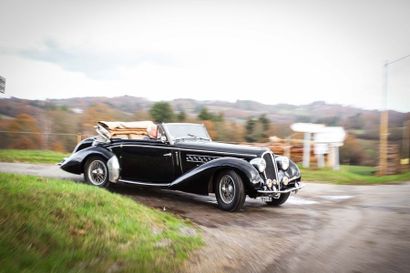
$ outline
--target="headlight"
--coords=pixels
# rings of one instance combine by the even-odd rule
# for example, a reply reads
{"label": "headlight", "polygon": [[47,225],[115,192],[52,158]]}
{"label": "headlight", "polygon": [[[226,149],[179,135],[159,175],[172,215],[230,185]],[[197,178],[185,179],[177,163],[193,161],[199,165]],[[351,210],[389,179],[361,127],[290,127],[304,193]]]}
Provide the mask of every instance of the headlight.
{"label": "headlight", "polygon": [[278,156],[276,159],[276,161],[277,161],[280,168],[285,171],[289,168],[289,159],[286,157],[282,156]]}
{"label": "headlight", "polygon": [[286,176],[284,176],[282,180],[282,181],[285,186],[288,185],[289,181],[289,178]]}
{"label": "headlight", "polygon": [[266,161],[262,158],[255,158],[250,161],[250,164],[254,166],[258,169],[259,172],[264,172],[264,171],[266,168]]}
{"label": "headlight", "polygon": [[292,177],[295,176],[300,176],[300,171],[297,165],[295,164],[291,164],[289,168],[290,168],[290,174]]}

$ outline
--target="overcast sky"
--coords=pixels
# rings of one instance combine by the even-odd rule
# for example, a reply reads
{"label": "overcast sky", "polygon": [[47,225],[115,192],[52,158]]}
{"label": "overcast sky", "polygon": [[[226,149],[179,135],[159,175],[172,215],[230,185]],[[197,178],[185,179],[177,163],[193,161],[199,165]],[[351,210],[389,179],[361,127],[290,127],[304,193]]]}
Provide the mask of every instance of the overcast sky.
{"label": "overcast sky", "polygon": [[[383,62],[410,54],[410,0],[343,0],[221,1],[116,1],[104,0],[38,1],[0,0],[0,75],[6,78],[6,95],[0,93],[0,98],[10,96],[33,99],[60,98],[79,96],[108,96],[129,95],[146,97],[152,100],[168,100],[178,98],[192,98],[202,100],[225,100],[250,99],[269,104],[281,103],[304,104],[318,100],[362,107],[368,109],[379,109],[382,105]],[[410,112],[410,57],[390,66],[388,108]]]}

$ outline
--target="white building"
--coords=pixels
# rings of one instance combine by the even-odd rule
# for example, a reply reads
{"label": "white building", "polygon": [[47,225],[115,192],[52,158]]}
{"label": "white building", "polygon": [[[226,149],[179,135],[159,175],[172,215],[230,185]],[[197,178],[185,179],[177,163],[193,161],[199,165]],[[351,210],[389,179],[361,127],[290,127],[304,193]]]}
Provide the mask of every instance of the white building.
{"label": "white building", "polygon": [[328,158],[327,166],[333,167],[333,169],[340,169],[339,158],[339,147],[342,146],[346,136],[346,133],[343,127],[327,127],[323,124],[303,123],[295,123],[291,125],[291,129],[296,132],[300,132],[304,133],[304,137],[303,144],[304,142],[303,157],[303,166],[308,168],[310,164],[311,145],[314,144],[314,153],[317,159],[319,168],[326,166],[324,160],[324,155],[327,154]]}

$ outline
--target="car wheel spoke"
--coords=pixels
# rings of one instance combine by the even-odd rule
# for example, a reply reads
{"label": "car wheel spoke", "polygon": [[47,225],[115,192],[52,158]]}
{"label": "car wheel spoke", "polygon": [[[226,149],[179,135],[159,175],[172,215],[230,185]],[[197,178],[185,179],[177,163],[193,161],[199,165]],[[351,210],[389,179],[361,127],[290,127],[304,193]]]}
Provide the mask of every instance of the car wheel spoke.
{"label": "car wheel spoke", "polygon": [[235,196],[235,186],[234,181],[232,177],[228,175],[224,175],[220,180],[219,187],[219,191],[221,198],[224,203],[228,204],[232,202]]}
{"label": "car wheel spoke", "polygon": [[95,160],[90,163],[88,170],[88,173],[89,179],[91,183],[98,186],[102,185],[105,181],[107,177],[107,168],[104,163],[100,160]]}

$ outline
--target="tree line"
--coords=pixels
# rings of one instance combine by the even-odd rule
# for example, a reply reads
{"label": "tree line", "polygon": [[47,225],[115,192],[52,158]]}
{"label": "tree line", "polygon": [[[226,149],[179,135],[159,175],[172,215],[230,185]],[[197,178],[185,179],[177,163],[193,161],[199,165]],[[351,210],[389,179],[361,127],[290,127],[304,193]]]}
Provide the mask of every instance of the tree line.
{"label": "tree line", "polygon": [[197,115],[189,115],[184,111],[174,111],[171,105],[167,102],[158,102],[153,104],[148,111],[137,111],[133,114],[125,113],[115,109],[104,103],[97,103],[87,108],[81,113],[75,114],[66,107],[51,107],[46,109],[44,113],[37,115],[31,115],[23,112],[12,119],[4,119],[0,117],[0,130],[6,131],[2,133],[2,141],[0,144],[0,148],[33,149],[47,149],[61,151],[71,151],[77,143],[77,134],[82,136],[82,138],[95,135],[95,126],[98,121],[104,120],[108,121],[113,120],[129,121],[140,120],[152,120],[156,122],[186,122],[203,123],[209,131],[210,135],[214,140],[230,142],[264,142],[268,141],[268,137],[272,132],[269,120],[263,115],[256,117],[250,117],[243,125],[243,123],[225,119],[223,113],[214,113],[205,107],[201,108]]}
{"label": "tree line", "polygon": [[[226,119],[223,112],[214,112],[206,107],[202,107],[193,112],[187,113],[183,109],[175,110],[169,102],[157,102],[151,105],[149,109],[135,111],[134,113],[124,112],[105,103],[99,102],[87,107],[81,112],[74,112],[66,106],[52,106],[44,108],[43,112],[26,111],[22,106],[21,113],[11,118],[5,118],[0,115],[0,133],[1,140],[0,148],[33,149],[46,149],[67,152],[71,151],[77,143],[79,134],[83,138],[97,134],[94,127],[98,121],[103,120],[109,121],[116,120],[124,121],[147,120],[152,120],[156,122],[191,122],[204,124],[213,140],[234,143],[253,142],[263,143],[268,142],[270,136],[288,137],[293,133],[290,129],[290,124],[270,120],[266,114],[252,116],[240,120]],[[349,132],[344,144],[340,152],[342,163],[376,165],[378,155],[377,140],[368,135],[370,131],[367,127],[377,124],[377,119],[370,123],[368,118],[359,114],[352,117],[343,125]],[[389,136],[389,141],[401,140],[402,131],[397,132],[392,130]],[[336,118],[329,118],[321,122],[327,125],[338,125]],[[303,137],[293,134],[294,139]]]}

